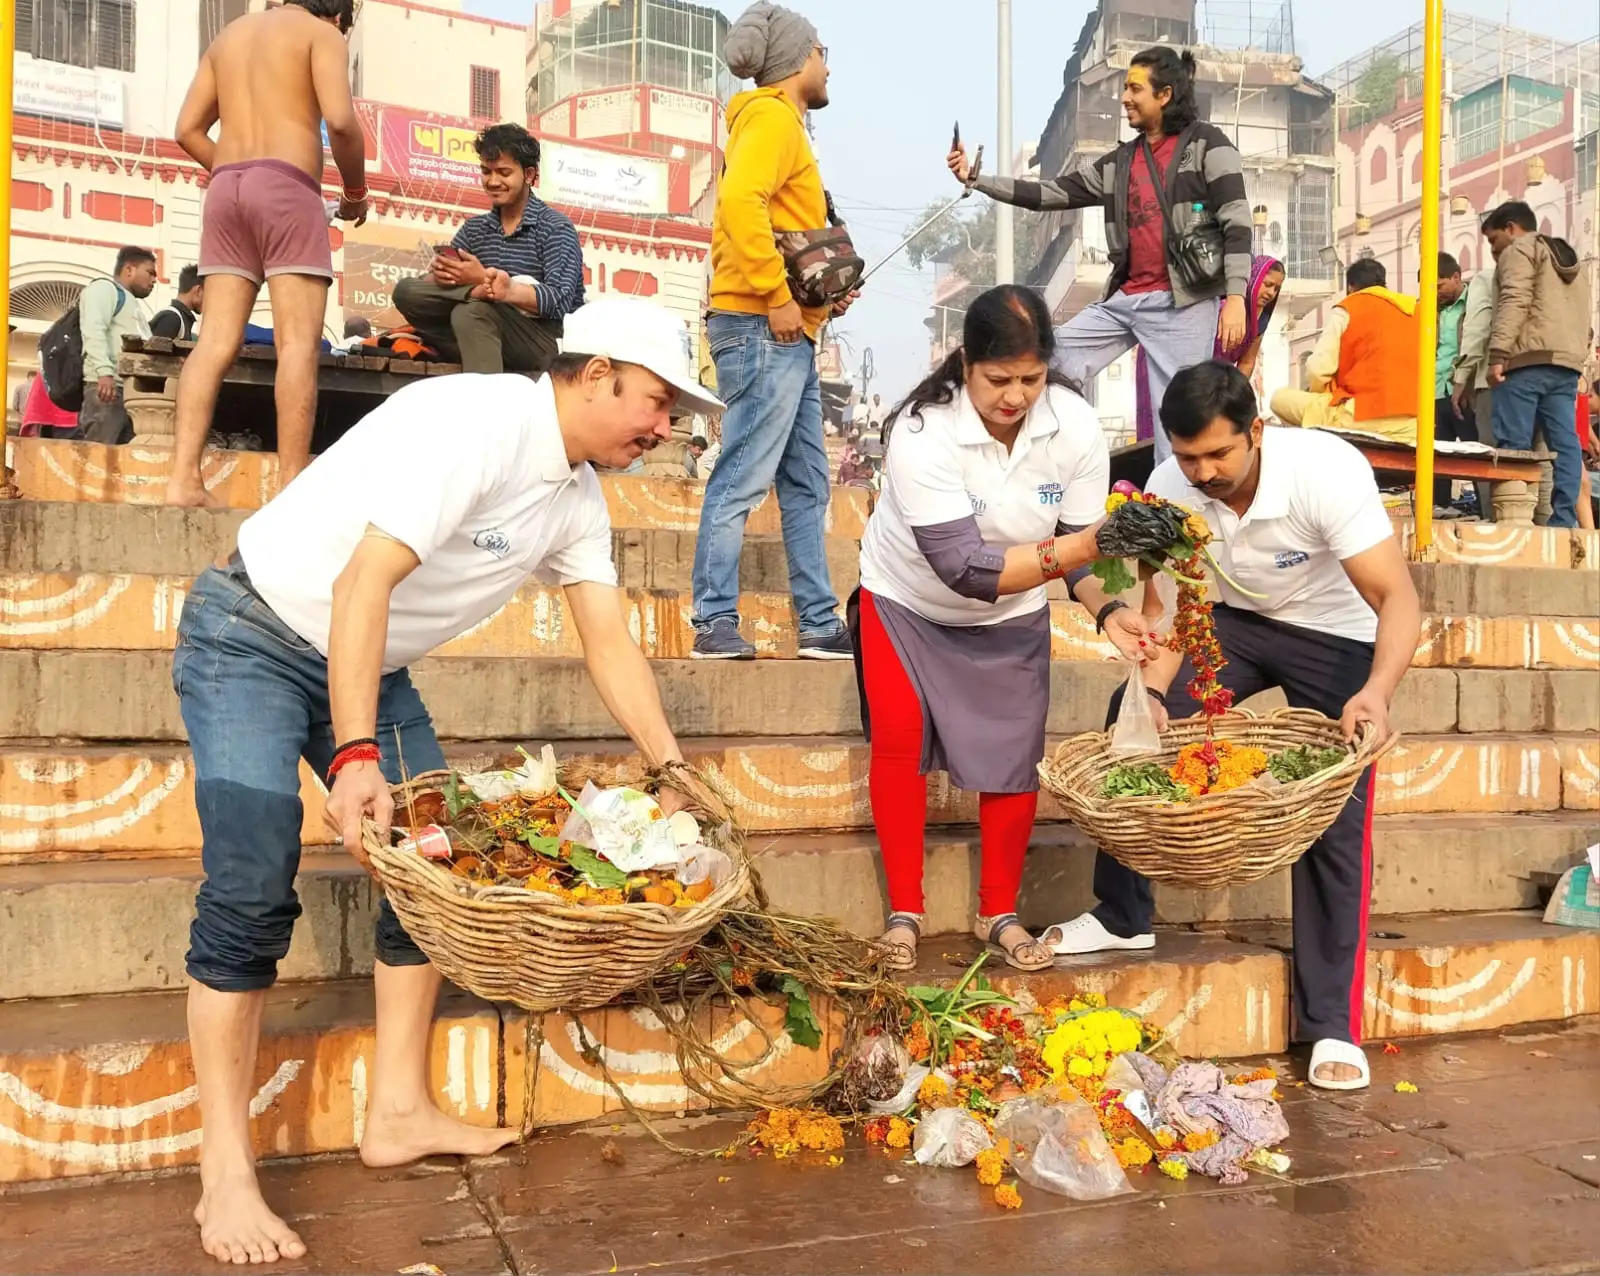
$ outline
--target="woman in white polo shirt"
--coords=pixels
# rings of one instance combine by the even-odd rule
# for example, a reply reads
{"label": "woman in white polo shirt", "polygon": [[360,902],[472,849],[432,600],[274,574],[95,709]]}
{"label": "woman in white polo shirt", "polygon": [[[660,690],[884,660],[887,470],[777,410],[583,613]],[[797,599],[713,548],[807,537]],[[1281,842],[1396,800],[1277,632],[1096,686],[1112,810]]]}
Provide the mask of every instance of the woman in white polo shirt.
{"label": "woman in white polo shirt", "polygon": [[[1350,738],[1363,720],[1387,732],[1390,701],[1416,650],[1420,626],[1419,601],[1369,464],[1353,446],[1325,432],[1263,426],[1251,386],[1236,367],[1214,360],[1178,372],[1166,393],[1159,413],[1175,454],[1152,473],[1147,490],[1202,514],[1214,534],[1213,551],[1224,572],[1212,616],[1225,663],[1219,679],[1237,701],[1276,686],[1291,704],[1338,718]],[[1355,1089],[1367,1085],[1370,1073],[1360,1047],[1371,859],[1371,769],[1333,823],[1292,869],[1294,1033],[1311,1047],[1309,1081],[1327,1089]],[[1057,954],[1152,948],[1154,903],[1149,881],[1101,852],[1094,870],[1095,909],[1044,933]],[[1193,674],[1174,652],[1164,651],[1146,667],[1157,725],[1200,710],[1184,688]],[[1107,712],[1111,721],[1120,707],[1120,689]],[[1097,581],[1081,591],[1093,606]]]}
{"label": "woman in white polo shirt", "polygon": [[[886,428],[883,490],[863,538],[860,591],[850,606],[870,746],[870,796],[887,878],[891,915],[881,943],[895,968],[913,966],[921,927],[927,772],[944,770],[958,788],[979,791],[982,864],[976,933],[1022,970],[1049,966],[1053,956],[1021,926],[1014,909],[1034,817],[1049,695],[1050,634],[1044,581],[1082,576],[1096,555],[1091,526],[1102,517],[1109,479],[1108,450],[1095,413],[1049,364],[1055,348],[1049,313],[1036,292],[1007,284],[981,295],[966,313],[962,344],[893,413]],[[1115,617],[1113,640],[1133,653],[1148,633],[1131,610]]]}

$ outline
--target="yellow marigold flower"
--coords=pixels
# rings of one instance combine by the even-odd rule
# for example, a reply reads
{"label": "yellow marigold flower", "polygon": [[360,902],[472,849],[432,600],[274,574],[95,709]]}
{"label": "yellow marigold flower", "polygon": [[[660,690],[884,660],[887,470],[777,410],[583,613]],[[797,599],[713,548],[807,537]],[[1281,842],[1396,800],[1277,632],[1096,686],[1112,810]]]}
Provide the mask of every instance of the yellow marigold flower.
{"label": "yellow marigold flower", "polygon": [[1142,1139],[1135,1137],[1127,1137],[1117,1144],[1115,1151],[1119,1163],[1126,1168],[1135,1168],[1149,1163],[1153,1157],[1152,1151]]}
{"label": "yellow marigold flower", "polygon": [[890,1121],[889,1128],[884,1142],[887,1146],[894,1149],[905,1149],[911,1144],[912,1125],[901,1117],[893,1117]]}
{"label": "yellow marigold flower", "polygon": [[1004,1166],[1004,1154],[997,1148],[989,1148],[977,1154],[976,1163],[978,1181],[985,1186],[994,1186],[999,1184]]}
{"label": "yellow marigold flower", "polygon": [[1165,1157],[1159,1163],[1158,1167],[1161,1173],[1172,1179],[1180,1182],[1186,1180],[1189,1174],[1188,1164],[1178,1157]]}
{"label": "yellow marigold flower", "polygon": [[1014,1184],[1003,1184],[995,1187],[994,1192],[994,1201],[1004,1209],[1019,1209],[1022,1203],[1020,1194]]}
{"label": "yellow marigold flower", "polygon": [[1106,513],[1112,513],[1128,501],[1127,494],[1114,492],[1108,495],[1105,504]]}
{"label": "yellow marigold flower", "polygon": [[920,1107],[935,1108],[950,1106],[953,1102],[950,1087],[943,1078],[931,1074],[918,1086],[917,1101]]}
{"label": "yellow marigold flower", "polygon": [[1175,1135],[1169,1129],[1163,1128],[1155,1131],[1155,1136],[1158,1143],[1163,1149],[1169,1150],[1175,1147],[1178,1141]]}
{"label": "yellow marigold flower", "polygon": [[1394,1087],[1396,1092],[1405,1093],[1418,1093],[1418,1087],[1411,1082],[1402,1080],[1396,1083]]}
{"label": "yellow marigold flower", "polygon": [[1093,1075],[1094,1071],[1093,1064],[1087,1057],[1073,1057],[1067,1063],[1067,1072],[1070,1077],[1088,1077]]}
{"label": "yellow marigold flower", "polygon": [[1218,1132],[1212,1130],[1206,1130],[1185,1134],[1182,1140],[1182,1145],[1185,1151],[1196,1152],[1216,1144],[1219,1140]]}

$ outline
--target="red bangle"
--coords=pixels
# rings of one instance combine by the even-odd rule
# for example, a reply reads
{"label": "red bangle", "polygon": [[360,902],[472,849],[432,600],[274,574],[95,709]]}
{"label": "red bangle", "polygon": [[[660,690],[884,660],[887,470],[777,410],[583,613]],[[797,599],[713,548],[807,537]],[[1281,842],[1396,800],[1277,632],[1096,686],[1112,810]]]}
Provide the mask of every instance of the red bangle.
{"label": "red bangle", "polygon": [[346,745],[336,752],[327,772],[327,781],[331,784],[341,770],[350,763],[362,761],[379,762],[381,757],[379,746],[375,742],[357,741]]}
{"label": "red bangle", "polygon": [[1041,541],[1036,546],[1036,553],[1043,576],[1047,580],[1059,578],[1064,574],[1057,557],[1055,545],[1055,538],[1051,537]]}
{"label": "red bangle", "polygon": [[362,186],[357,188],[343,188],[342,194],[345,199],[351,202],[357,202],[367,197],[370,189],[366,186]]}

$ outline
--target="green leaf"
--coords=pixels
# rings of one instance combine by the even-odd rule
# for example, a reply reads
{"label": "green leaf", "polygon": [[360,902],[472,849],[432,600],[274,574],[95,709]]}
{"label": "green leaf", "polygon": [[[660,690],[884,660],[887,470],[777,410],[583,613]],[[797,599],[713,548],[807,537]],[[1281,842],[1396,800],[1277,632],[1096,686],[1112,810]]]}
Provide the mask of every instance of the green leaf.
{"label": "green leaf", "polygon": [[1099,580],[1108,595],[1119,595],[1134,587],[1138,583],[1133,574],[1129,572],[1123,560],[1119,558],[1106,558],[1095,560],[1090,571]]}
{"label": "green leaf", "polygon": [[548,835],[544,836],[526,833],[521,840],[535,853],[553,859],[560,859],[559,848],[561,839],[555,835]]}
{"label": "green leaf", "polygon": [[477,797],[468,789],[463,789],[455,772],[451,771],[442,788],[448,814],[453,821],[468,807],[477,804]]}
{"label": "green leaf", "polygon": [[780,989],[787,997],[785,1028],[792,1040],[798,1045],[814,1049],[820,1046],[822,1039],[821,1030],[806,986],[793,976],[784,976]]}
{"label": "green leaf", "polygon": [[590,885],[598,889],[622,889],[627,883],[627,873],[602,858],[589,848],[573,845],[570,849],[570,862],[575,871]]}

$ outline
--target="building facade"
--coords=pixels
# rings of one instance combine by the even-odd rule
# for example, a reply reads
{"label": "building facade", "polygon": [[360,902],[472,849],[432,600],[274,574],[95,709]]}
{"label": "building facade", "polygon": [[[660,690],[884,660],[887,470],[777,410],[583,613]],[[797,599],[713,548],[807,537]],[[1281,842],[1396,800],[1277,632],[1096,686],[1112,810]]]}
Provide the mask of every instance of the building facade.
{"label": "building facade", "polygon": [[[1592,282],[1600,262],[1600,227],[1597,223],[1596,143],[1600,117],[1600,43],[1592,40],[1572,44],[1464,15],[1446,13],[1444,35],[1446,104],[1443,116],[1440,247],[1455,256],[1468,276],[1492,262],[1479,228],[1485,213],[1506,200],[1524,200],[1534,209],[1542,231],[1567,239],[1589,264]],[[1335,93],[1339,120],[1334,241],[1340,266],[1364,256],[1383,261],[1393,289],[1415,292],[1420,268],[1422,112],[1422,30],[1419,23],[1332,70],[1323,79]],[[1326,305],[1300,319],[1291,335],[1297,376],[1320,331]]]}
{"label": "building facade", "polygon": [[[152,312],[170,298],[180,267],[197,259],[205,175],[171,140],[178,109],[205,48],[225,23],[268,0],[77,0],[18,0],[10,299],[14,324],[7,378],[15,388],[36,366],[38,337],[76,298],[84,283],[110,272],[117,248],[133,242],[156,252],[160,282],[145,307]],[[397,280],[423,271],[434,244],[448,240],[466,218],[487,209],[471,139],[483,126],[509,118],[526,123],[528,29],[463,13],[457,1],[364,0],[350,38],[350,69],[364,135],[373,214],[364,227],[330,226],[336,284],[330,291],[325,332],[340,337],[346,314],[365,314],[381,325],[398,321],[390,300]],[[544,138],[539,194],[571,216],[580,233],[589,295],[617,292],[658,297],[698,330],[704,299],[710,236],[709,207],[697,214],[689,173],[717,153],[718,103],[683,113],[706,118],[698,161],[642,135],[565,129]],[[679,127],[671,97],[656,116],[657,127]],[[323,183],[331,196],[340,181],[329,161]],[[265,291],[255,318],[271,324]],[[649,104],[655,88],[642,83],[638,91]]]}

